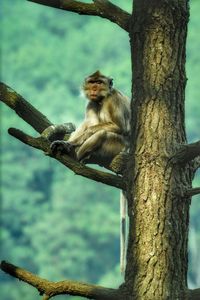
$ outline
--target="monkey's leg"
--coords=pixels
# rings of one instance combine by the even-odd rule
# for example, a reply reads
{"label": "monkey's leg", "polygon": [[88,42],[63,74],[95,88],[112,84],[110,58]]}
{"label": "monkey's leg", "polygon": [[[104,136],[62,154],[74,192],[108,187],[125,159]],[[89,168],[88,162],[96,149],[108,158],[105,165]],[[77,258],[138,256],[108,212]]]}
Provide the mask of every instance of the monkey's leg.
{"label": "monkey's leg", "polygon": [[[108,131],[97,141],[89,155],[85,156],[84,157],[84,162],[87,163],[96,163],[103,166],[108,166],[114,157],[119,154],[119,153],[125,149],[126,145],[124,136],[116,133],[110,132]],[[98,136],[94,136],[98,138],[100,137]],[[78,148],[76,152],[78,153]]]}
{"label": "monkey's leg", "polygon": [[77,152],[77,158],[79,161],[81,160],[92,153],[93,152],[98,148],[101,147],[102,144],[106,139],[107,134],[105,130],[100,130],[94,134],[87,139],[80,147]]}
{"label": "monkey's leg", "polygon": [[73,157],[76,158],[76,153],[83,143],[89,138],[92,133],[88,133],[87,130],[82,134],[78,135],[77,134],[79,133],[72,133],[72,136],[67,140],[69,141],[57,140],[51,143],[50,147],[52,151],[53,154],[59,152],[62,154],[68,154]]}
{"label": "monkey's leg", "polygon": [[96,133],[94,132],[92,132],[89,127],[88,129],[84,129],[86,130],[81,134],[78,137],[77,135],[74,139],[74,135],[71,135],[68,141],[71,144],[75,146],[80,146],[88,139],[94,134]]}
{"label": "monkey's leg", "polygon": [[86,139],[86,135],[85,135],[87,131],[85,126],[81,126],[83,127],[79,127],[76,131],[72,132],[72,133],[69,138],[68,141],[58,140],[58,139],[52,142],[50,146],[51,149],[53,154],[57,153],[58,152],[67,154],[71,154],[72,151],[74,155],[75,153],[75,148],[81,146],[85,140]]}

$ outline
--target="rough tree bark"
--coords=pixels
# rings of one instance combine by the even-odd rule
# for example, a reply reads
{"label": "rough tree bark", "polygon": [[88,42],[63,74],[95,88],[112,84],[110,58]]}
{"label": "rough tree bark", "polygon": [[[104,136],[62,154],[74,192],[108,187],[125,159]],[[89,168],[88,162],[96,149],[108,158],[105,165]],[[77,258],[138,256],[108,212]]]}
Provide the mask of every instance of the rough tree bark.
{"label": "rough tree bark", "polygon": [[132,158],[131,163],[133,176],[128,174],[130,184],[129,185],[130,202],[129,206],[130,226],[130,231],[128,253],[128,263],[126,273],[126,286],[131,289],[136,299],[181,299],[181,292],[187,288],[187,252],[190,197],[181,194],[183,190],[191,188],[192,171],[189,164],[179,165],[171,159],[181,145],[186,143],[186,138],[184,122],[184,94],[186,81],[185,70],[185,50],[188,16],[188,1],[162,1],[158,0],[150,1],[134,1],[133,18],[131,24],[130,38],[131,38],[133,70],[133,83],[134,101],[132,101]]}
{"label": "rough tree bark", "polygon": [[[1,262],[1,269],[11,275],[31,284],[47,299],[60,294],[80,295],[92,299],[120,299],[151,300],[200,299],[200,289],[192,291],[187,289],[187,268],[188,262],[187,251],[190,197],[200,192],[200,188],[192,189],[192,179],[196,170],[200,165],[200,141],[187,145],[184,120],[184,107],[186,78],[185,71],[185,48],[189,13],[188,0],[135,0],[132,16],[107,0],[95,0],[90,5],[79,1],[55,0],[31,0],[37,3],[83,14],[99,16],[110,20],[129,32],[131,47],[133,80],[132,85],[133,96],[131,102],[132,118],[130,158],[117,160],[117,169],[122,169],[122,165],[126,164],[128,172],[123,176],[110,177],[106,174],[99,173],[88,176],[92,179],[116,186],[128,190],[128,211],[130,222],[127,258],[127,264],[124,283],[116,290],[91,285],[68,281],[56,283],[49,282],[34,275],[22,269],[5,262]],[[44,138],[35,139],[15,129],[11,129],[10,133],[23,142],[48,153],[49,145]],[[40,128],[35,128],[34,121],[27,120],[25,115],[20,112],[26,110],[26,101],[24,105],[10,106],[23,118],[39,132],[52,124],[44,116],[36,113],[41,122]],[[9,89],[1,84],[0,91],[1,100],[9,106]],[[61,156],[54,157],[73,170],[73,163],[66,156],[63,163]],[[82,175],[86,173],[83,166]]]}

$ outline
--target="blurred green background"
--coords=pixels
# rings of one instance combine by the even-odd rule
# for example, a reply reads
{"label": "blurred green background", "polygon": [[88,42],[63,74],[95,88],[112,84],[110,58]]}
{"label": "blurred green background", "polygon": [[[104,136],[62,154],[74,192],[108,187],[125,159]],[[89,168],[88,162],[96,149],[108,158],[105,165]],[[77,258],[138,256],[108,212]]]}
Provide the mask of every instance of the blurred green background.
{"label": "blurred green background", "polygon": [[[7,134],[8,127],[16,127],[36,136],[38,135],[11,110],[1,103],[1,258],[32,271],[42,277],[56,281],[68,278],[101,284],[111,287],[119,285],[123,279],[119,272],[119,190],[81,178],[40,152],[21,143]],[[1,36],[1,79],[13,88],[48,117],[53,123],[73,122],[78,125],[83,117],[85,102],[80,93],[80,88],[83,78],[98,69],[107,75],[112,76],[118,88],[130,96],[131,76],[129,41],[128,34],[109,21],[95,17],[82,16],[38,5],[22,0],[1,0],[0,24]],[[187,47],[187,72],[188,80],[186,94],[186,122],[188,138],[190,142],[200,139],[199,129],[200,125],[200,0],[192,0]],[[200,196],[192,199],[189,246],[189,287],[194,288],[200,285]],[[38,293],[32,288],[1,273],[0,286],[2,300],[38,299]],[[131,12],[131,1],[112,1]],[[194,179],[194,186],[200,186],[200,173]],[[72,298],[69,296],[60,296],[60,298]]]}

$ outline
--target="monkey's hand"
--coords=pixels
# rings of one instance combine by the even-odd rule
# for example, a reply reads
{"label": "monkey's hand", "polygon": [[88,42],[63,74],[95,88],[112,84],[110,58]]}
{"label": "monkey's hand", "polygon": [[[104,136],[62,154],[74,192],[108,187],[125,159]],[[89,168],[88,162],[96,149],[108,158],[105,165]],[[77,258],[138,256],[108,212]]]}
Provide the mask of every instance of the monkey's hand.
{"label": "monkey's hand", "polygon": [[74,146],[70,143],[65,141],[59,140],[52,142],[50,146],[52,153],[54,156],[56,153],[65,154],[63,153],[68,154],[74,150]]}

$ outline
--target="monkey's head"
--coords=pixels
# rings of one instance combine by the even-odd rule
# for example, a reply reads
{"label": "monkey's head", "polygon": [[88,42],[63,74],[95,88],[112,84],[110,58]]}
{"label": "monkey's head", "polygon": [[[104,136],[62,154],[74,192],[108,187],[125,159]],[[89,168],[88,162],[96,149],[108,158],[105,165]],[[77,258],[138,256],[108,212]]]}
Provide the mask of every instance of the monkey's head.
{"label": "monkey's head", "polygon": [[108,96],[111,92],[113,83],[113,79],[106,76],[100,73],[100,71],[96,71],[96,72],[88,76],[85,80],[83,86],[83,90],[85,94],[86,97],[91,101],[98,102],[102,100],[104,98]]}

